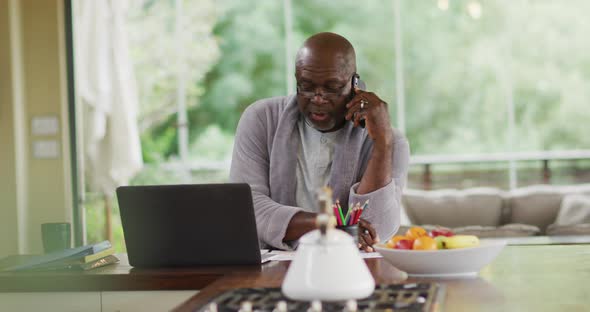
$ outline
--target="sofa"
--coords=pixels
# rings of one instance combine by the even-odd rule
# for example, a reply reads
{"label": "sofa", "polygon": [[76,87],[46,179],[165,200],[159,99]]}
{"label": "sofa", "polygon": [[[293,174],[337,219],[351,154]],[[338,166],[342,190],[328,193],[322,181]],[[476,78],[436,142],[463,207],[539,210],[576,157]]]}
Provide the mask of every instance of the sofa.
{"label": "sofa", "polygon": [[429,191],[409,189],[405,190],[402,199],[401,227],[398,233],[403,233],[410,226],[419,225],[429,229],[440,227],[448,228],[459,234],[471,234],[483,237],[517,237],[539,235],[590,235],[590,184],[563,186],[537,185],[506,191],[494,188],[473,188],[462,190],[450,189]]}

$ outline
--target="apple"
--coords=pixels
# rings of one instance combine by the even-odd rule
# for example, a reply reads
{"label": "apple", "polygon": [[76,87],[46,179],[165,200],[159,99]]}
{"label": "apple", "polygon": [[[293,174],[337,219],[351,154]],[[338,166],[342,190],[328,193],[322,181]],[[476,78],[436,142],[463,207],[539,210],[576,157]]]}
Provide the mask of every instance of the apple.
{"label": "apple", "polygon": [[450,237],[454,235],[454,234],[451,230],[445,229],[435,229],[431,231],[430,230],[429,236],[433,238],[440,236]]}
{"label": "apple", "polygon": [[413,241],[411,240],[407,240],[403,239],[405,240],[400,240],[396,242],[395,247],[395,249],[402,249],[411,250],[413,246]]}
{"label": "apple", "polygon": [[399,235],[395,235],[386,242],[387,247],[394,249],[395,247],[395,245],[399,240],[410,239],[404,236]]}

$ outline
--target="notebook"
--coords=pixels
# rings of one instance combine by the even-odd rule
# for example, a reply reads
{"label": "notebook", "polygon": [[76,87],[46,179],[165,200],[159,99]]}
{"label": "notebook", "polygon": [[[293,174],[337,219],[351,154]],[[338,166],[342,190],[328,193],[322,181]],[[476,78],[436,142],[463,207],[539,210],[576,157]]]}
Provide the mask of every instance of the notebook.
{"label": "notebook", "polygon": [[104,241],[99,243],[61,250],[56,251],[41,255],[28,255],[10,256],[0,260],[0,271],[11,271],[34,270],[41,270],[58,266],[60,267],[73,261],[81,261],[86,257],[100,253],[113,247],[109,241]]}
{"label": "notebook", "polygon": [[176,267],[185,267],[205,265],[228,265],[261,264],[261,252],[259,247],[250,186],[242,183],[223,184],[171,185],[145,186],[125,186],[117,188],[117,193],[125,241],[130,265],[139,268]]}

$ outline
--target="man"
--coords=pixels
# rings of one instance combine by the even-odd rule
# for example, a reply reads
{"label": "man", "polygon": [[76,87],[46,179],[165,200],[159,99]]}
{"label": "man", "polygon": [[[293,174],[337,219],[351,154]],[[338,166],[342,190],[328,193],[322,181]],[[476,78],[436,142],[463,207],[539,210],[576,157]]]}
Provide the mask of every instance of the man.
{"label": "man", "polygon": [[[295,241],[308,231],[315,229],[315,216],[318,211],[316,193],[319,187],[327,185],[333,189],[334,199],[338,199],[344,209],[350,203],[364,203],[369,200],[368,208],[363,211],[359,232],[359,247],[370,252],[380,236],[386,239],[399,228],[401,192],[406,182],[409,158],[409,144],[402,134],[392,129],[386,103],[373,93],[360,90],[353,85],[356,74],[356,58],[354,49],[348,40],[334,33],[319,33],[307,39],[297,54],[296,65],[297,95],[259,100],[244,111],[237,128],[230,175],[231,182],[244,182],[251,185],[259,238],[264,243],[280,249],[290,249]],[[363,121],[366,127],[360,126]]]}

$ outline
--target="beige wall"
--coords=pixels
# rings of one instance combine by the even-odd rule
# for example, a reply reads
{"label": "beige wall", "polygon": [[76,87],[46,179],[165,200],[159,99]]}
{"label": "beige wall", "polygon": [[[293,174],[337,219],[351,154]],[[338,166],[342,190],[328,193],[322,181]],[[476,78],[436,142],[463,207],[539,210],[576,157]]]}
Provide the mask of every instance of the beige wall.
{"label": "beige wall", "polygon": [[[40,224],[45,222],[72,221],[71,191],[66,94],[63,6],[62,0],[0,0],[0,171],[1,175],[0,190],[0,256],[17,253],[36,253],[42,251],[40,228]],[[30,131],[32,118],[38,116],[57,116],[60,128],[58,135],[44,136],[33,136]],[[55,159],[35,159],[32,154],[32,143],[40,139],[56,140],[61,148],[59,157]]]}
{"label": "beige wall", "polygon": [[14,155],[15,148],[14,143],[12,97],[12,86],[10,66],[10,47],[8,9],[8,0],[0,0],[0,237],[6,238],[0,241],[0,256],[11,252],[15,252],[17,248],[16,240],[12,239],[5,239],[14,237],[17,232],[16,219],[16,197],[15,174],[14,166],[15,162]]}

